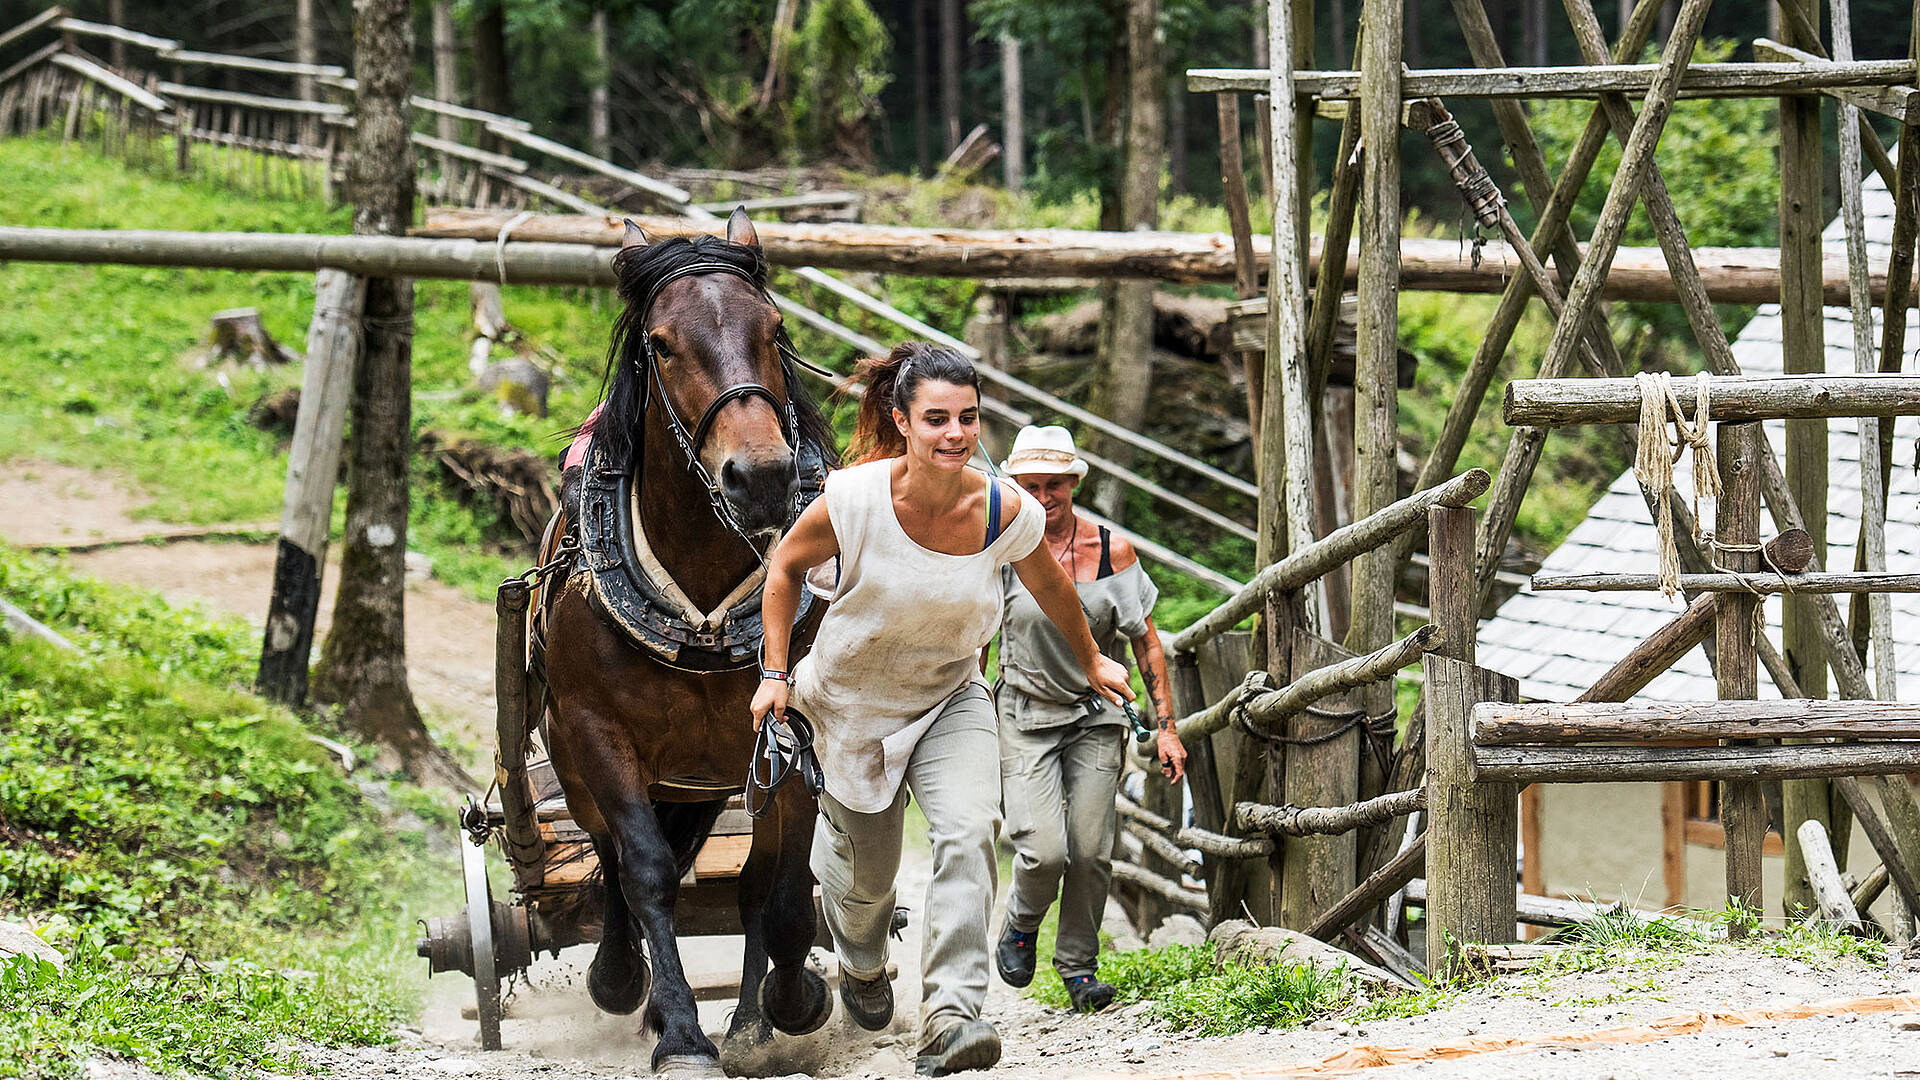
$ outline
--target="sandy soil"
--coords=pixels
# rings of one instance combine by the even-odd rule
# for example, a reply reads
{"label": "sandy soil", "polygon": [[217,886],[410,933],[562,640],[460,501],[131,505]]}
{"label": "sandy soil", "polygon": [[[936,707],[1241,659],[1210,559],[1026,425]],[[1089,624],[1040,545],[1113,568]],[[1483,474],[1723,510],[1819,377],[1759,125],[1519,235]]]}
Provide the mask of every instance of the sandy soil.
{"label": "sandy soil", "polygon": [[[409,669],[416,700],[436,728],[476,765],[474,752],[493,730],[493,607],[430,578],[410,578],[406,608]],[[75,570],[108,580],[159,591],[169,599],[247,618],[256,627],[265,623],[276,552],[272,544],[195,540],[174,540],[160,543],[131,543],[68,553],[66,557]],[[166,529],[166,524],[137,517],[146,500],[109,476],[70,466],[38,462],[10,464],[0,469],[0,507],[34,507],[33,514],[0,513],[0,540],[19,546],[56,545],[138,539]],[[336,549],[324,577],[317,632],[323,636],[330,622],[338,568]]]}
{"label": "sandy soil", "polygon": [[[1002,1031],[1007,1051],[995,1075],[1017,1080],[1119,1075],[1199,1078],[1345,1074],[1375,1048],[1431,1048],[1450,1040],[1477,1039],[1426,1061],[1357,1069],[1376,1077],[1493,1078],[1740,1077],[1744,1080],[1920,1076],[1920,1001],[1903,1002],[1898,1010],[1735,1023],[1737,1011],[1890,995],[1920,995],[1920,966],[1901,960],[1883,968],[1850,961],[1822,968],[1749,950],[1722,950],[1699,957],[1638,957],[1601,972],[1503,978],[1418,1018],[1360,1023],[1333,1017],[1299,1029],[1203,1039],[1156,1025],[1146,1003],[1088,1018],[1049,1010],[995,981],[985,1013]],[[311,1049],[309,1057],[349,1080],[449,1076],[504,1080],[532,1075],[566,1080],[647,1073],[652,1048],[635,1017],[610,1017],[593,1010],[583,986],[589,948],[536,964],[509,999],[502,1053],[479,1053],[476,1025],[461,1014],[472,1002],[472,983],[458,975],[437,978],[419,1027],[404,1029],[394,1046],[354,1050]],[[479,746],[491,715],[492,608],[433,581],[411,585],[408,603],[409,659],[417,695],[451,735]],[[180,541],[111,548],[68,556],[80,570],[261,622],[274,560],[271,545]],[[875,1037],[838,1016],[806,1039],[779,1039],[753,1072],[870,1078],[911,1075],[918,976],[918,932],[927,865],[920,857],[903,867],[899,902],[914,910],[906,940],[896,948],[902,1009],[893,1029]],[[0,539],[27,545],[142,536],[156,527],[135,517],[143,500],[106,477],[65,466],[15,464],[0,471],[0,507],[35,506],[35,514],[0,514]],[[1503,1040],[1649,1025],[1680,1033],[1647,1041],[1486,1050]],[[737,969],[738,938],[688,941],[684,957],[692,971]],[[102,1062],[88,1071],[99,1080],[144,1080],[142,1069]],[[702,1024],[716,1035],[725,1028],[729,1002],[702,1005]],[[1661,1020],[1703,1012],[1722,1021],[1691,1033]]]}

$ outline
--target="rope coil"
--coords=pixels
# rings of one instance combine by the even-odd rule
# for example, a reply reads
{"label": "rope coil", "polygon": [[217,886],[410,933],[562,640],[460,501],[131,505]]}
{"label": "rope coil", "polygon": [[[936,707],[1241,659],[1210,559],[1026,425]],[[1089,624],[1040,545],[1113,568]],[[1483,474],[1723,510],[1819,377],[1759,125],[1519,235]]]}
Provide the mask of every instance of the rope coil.
{"label": "rope coil", "polygon": [[1694,420],[1690,425],[1673,386],[1672,376],[1664,372],[1642,372],[1635,376],[1640,396],[1639,438],[1634,468],[1635,478],[1654,501],[1659,542],[1659,588],[1667,599],[1680,594],[1681,563],[1674,532],[1670,499],[1674,489],[1672,468],[1690,447],[1692,454],[1693,503],[1697,542],[1706,547],[1709,537],[1699,534],[1699,504],[1702,497],[1717,499],[1721,491],[1711,436],[1709,398],[1712,376],[1704,371],[1696,376]]}

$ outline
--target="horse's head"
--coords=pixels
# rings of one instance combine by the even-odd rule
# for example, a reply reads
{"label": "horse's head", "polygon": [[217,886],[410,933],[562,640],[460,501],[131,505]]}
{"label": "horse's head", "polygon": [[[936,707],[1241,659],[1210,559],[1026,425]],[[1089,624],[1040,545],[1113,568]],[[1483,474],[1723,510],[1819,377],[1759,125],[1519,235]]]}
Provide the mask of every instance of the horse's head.
{"label": "horse's head", "polygon": [[[634,402],[641,413],[609,426],[633,428],[655,406],[681,446],[675,454],[691,453],[704,471],[714,493],[744,533],[761,539],[787,526],[796,480],[796,437],[818,438],[827,429],[801,387],[789,385],[793,370],[784,362],[781,317],[763,289],[765,268],[754,227],[743,210],[736,210],[728,224],[726,241],[710,238],[649,242],[642,229],[630,222],[615,266],[628,307],[618,335],[609,409],[618,413],[622,399]],[[621,381],[640,381],[638,398],[621,392]],[[615,456],[631,465],[640,437],[635,432],[629,454]]]}

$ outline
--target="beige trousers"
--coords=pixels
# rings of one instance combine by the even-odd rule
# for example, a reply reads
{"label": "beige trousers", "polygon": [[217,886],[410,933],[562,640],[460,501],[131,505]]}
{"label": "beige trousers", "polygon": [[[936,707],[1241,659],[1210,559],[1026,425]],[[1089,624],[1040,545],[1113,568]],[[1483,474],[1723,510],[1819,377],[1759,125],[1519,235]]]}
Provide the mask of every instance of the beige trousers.
{"label": "beige trousers", "polygon": [[980,684],[969,684],[951,698],[911,753],[902,789],[886,811],[859,814],[823,793],[810,864],[821,886],[824,910],[842,969],[864,979],[885,972],[908,793],[918,802],[929,825],[934,868],[922,910],[920,1042],[925,1048],[956,1023],[979,1018],[989,981],[989,921],[998,878],[994,844],[1001,823],[996,724],[991,697]]}

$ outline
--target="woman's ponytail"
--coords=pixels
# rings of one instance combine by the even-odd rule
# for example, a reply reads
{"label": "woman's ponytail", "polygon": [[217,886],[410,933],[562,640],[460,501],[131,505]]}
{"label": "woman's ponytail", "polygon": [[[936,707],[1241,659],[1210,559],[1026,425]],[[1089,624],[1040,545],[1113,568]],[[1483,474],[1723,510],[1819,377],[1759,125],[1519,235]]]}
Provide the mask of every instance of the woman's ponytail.
{"label": "woman's ponytail", "polygon": [[887,356],[861,359],[855,378],[865,385],[848,453],[853,465],[905,454],[905,440],[890,415],[895,408],[907,414],[921,384],[930,380],[979,389],[979,376],[971,361],[953,349],[910,340],[895,346]]}

